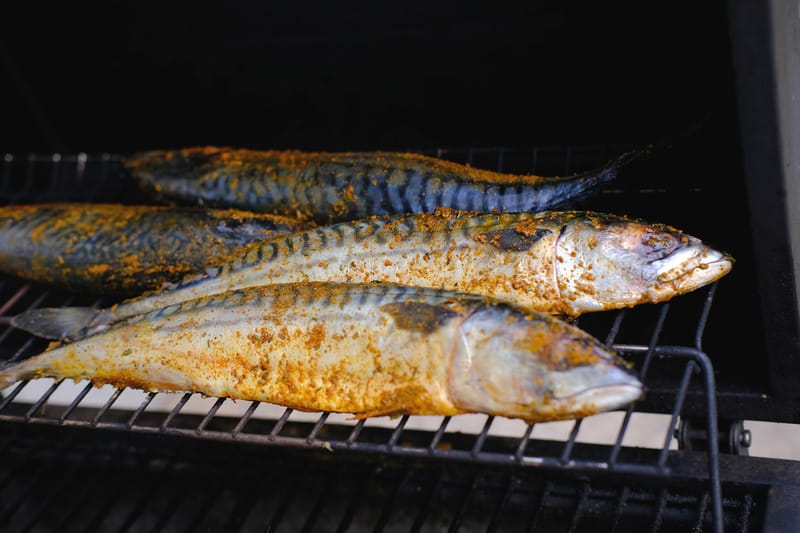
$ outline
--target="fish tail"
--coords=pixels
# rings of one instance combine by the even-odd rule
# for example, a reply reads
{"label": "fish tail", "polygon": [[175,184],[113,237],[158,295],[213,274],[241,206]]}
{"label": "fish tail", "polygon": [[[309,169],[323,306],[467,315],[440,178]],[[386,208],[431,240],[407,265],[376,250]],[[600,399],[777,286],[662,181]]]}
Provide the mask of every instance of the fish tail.
{"label": "fish tail", "polygon": [[11,318],[11,324],[15,327],[42,338],[60,340],[73,340],[84,337],[105,329],[111,321],[108,311],[89,307],[68,307],[64,308],[40,308],[28,310]]}
{"label": "fish tail", "polygon": [[8,363],[0,366],[0,390],[4,389],[12,385],[16,382],[35,378],[40,376],[42,372],[41,363],[38,356],[18,362]]}

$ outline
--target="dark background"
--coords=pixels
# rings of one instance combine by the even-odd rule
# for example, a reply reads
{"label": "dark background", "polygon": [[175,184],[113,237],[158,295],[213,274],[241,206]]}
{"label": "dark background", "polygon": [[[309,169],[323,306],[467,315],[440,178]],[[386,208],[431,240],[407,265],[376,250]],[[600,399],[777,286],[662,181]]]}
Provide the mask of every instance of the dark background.
{"label": "dark background", "polygon": [[724,2],[681,3],[557,1],[523,2],[409,2],[281,2],[219,3],[212,8],[148,2],[93,5],[68,3],[9,8],[0,33],[0,72],[4,94],[0,143],[3,151],[119,151],[196,144],[216,144],[263,148],[348,149],[529,145],[547,143],[636,143],[656,141],[686,132],[715,112],[725,115],[733,101]]}

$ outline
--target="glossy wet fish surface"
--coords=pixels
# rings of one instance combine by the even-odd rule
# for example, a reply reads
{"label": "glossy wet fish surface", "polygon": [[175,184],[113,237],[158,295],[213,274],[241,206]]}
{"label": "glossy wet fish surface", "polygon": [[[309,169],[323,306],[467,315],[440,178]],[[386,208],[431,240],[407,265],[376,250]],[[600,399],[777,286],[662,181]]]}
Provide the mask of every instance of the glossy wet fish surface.
{"label": "glossy wet fish surface", "polygon": [[286,217],[248,213],[231,209],[179,208],[159,206],[83,203],[50,203],[46,204],[13,205],[0,208],[0,272],[77,292],[82,291],[105,295],[131,295],[158,288],[166,282],[175,282],[190,273],[201,272],[211,261],[217,260],[248,243],[295,231],[306,226]]}
{"label": "glossy wet fish surface", "polygon": [[20,380],[41,377],[88,379],[97,385],[109,384],[153,391],[190,391],[212,396],[269,402],[304,410],[352,413],[359,417],[400,414],[445,415],[474,412],[538,421],[581,417],[626,406],[640,397],[643,387],[618,355],[585,332],[554,317],[493,299],[469,294],[388,284],[295,283],[254,287],[174,305],[116,324],[107,330],[80,341],[58,345],[40,354],[0,370],[0,389]]}
{"label": "glossy wet fish surface", "polygon": [[599,191],[602,186],[616,178],[619,168],[637,156],[638,152],[626,153],[599,169],[581,174],[565,176],[516,175],[494,172],[413,153],[385,152],[331,152],[263,151],[217,147],[197,147],[178,150],[157,150],[133,154],[122,159],[125,169],[141,188],[162,201],[238,208],[258,212],[277,213],[325,224],[379,215],[432,212],[438,207],[489,212],[498,211],[509,212],[538,211],[570,207]]}
{"label": "glossy wet fish surface", "polygon": [[664,301],[716,281],[732,269],[733,258],[672,227],[605,214],[582,211],[527,213],[477,213],[440,209],[433,213],[377,217],[321,227],[247,245],[220,265],[209,268],[206,273],[102,311],[85,308],[35,309],[13,318],[13,325],[48,338],[78,338],[123,319],[183,301],[255,285],[310,281],[353,282],[384,282],[473,293],[490,296],[547,313],[570,316]]}

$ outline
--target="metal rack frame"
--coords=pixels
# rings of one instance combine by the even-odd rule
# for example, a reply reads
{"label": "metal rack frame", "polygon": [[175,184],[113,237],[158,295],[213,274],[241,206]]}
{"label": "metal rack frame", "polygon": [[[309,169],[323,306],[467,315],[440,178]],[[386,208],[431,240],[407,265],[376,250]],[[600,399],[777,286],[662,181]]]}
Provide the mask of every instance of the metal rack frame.
{"label": "metal rack frame", "polygon": [[[260,404],[253,401],[239,419],[224,421],[225,430],[216,427],[223,417],[216,416],[226,399],[218,399],[202,418],[180,413],[193,394],[185,393],[166,414],[147,411],[157,393],[148,393],[135,411],[120,411],[113,406],[125,389],[116,389],[101,408],[88,408],[80,405],[92,388],[88,382],[67,406],[57,407],[49,402],[63,381],[54,382],[34,403],[16,400],[28,382],[17,383],[0,402],[0,423],[17,423],[115,431],[283,447],[312,448],[407,457],[590,472],[607,472],[664,478],[670,476],[670,446],[693,381],[702,387],[708,435],[717,435],[716,385],[711,361],[703,349],[702,338],[717,286],[711,286],[706,293],[694,333],[694,345],[663,345],[659,342],[671,304],[661,304],[647,344],[614,344],[628,311],[616,312],[604,340],[626,358],[638,360],[637,369],[645,386],[649,383],[651,365],[657,360],[671,367],[679,378],[674,384],[672,402],[662,448],[651,453],[634,453],[623,445],[632,415],[641,405],[629,405],[613,446],[586,454],[577,441],[583,420],[575,420],[566,441],[545,446],[530,437],[535,425],[529,424],[518,439],[499,439],[492,436],[493,417],[488,417],[482,429],[468,444],[448,430],[452,418],[445,417],[436,431],[415,433],[412,445],[405,441],[409,416],[399,417],[394,427],[381,431],[366,426],[363,420],[351,426],[328,423],[329,413],[320,413],[313,424],[301,424],[290,420],[294,410],[287,408],[276,420],[266,421],[252,417]],[[116,155],[25,156],[23,172],[19,172],[20,158],[6,154],[0,179],[0,196],[5,203],[32,201],[105,198],[122,186]],[[6,295],[0,304],[0,324],[7,322],[0,334],[0,346],[14,346],[7,360],[16,361],[37,352],[41,340],[26,336],[7,325],[8,317],[27,308],[37,307],[49,299],[60,298],[58,305],[69,305],[72,300],[38,285],[2,277],[0,293]],[[716,532],[722,531],[723,515],[717,439],[708,438],[708,460],[709,506]],[[482,155],[497,156],[497,168],[504,169],[504,150],[488,149],[484,151],[435,151],[436,156],[473,162]],[[563,154],[566,173],[584,153],[568,149]],[[588,157],[602,162],[608,152],[594,149]],[[541,151],[532,149],[530,162],[536,167]],[[93,303],[102,306],[103,298]]]}

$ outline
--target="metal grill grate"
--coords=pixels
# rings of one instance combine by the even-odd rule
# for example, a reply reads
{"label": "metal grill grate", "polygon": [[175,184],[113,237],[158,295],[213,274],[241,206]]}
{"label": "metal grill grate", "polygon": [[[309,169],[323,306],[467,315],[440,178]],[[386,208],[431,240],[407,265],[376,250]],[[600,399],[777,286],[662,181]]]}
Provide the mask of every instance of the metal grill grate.
{"label": "metal grill grate", "polygon": [[[485,464],[534,466],[560,470],[601,471],[666,478],[671,474],[668,462],[674,446],[674,433],[688,399],[696,403],[692,412],[706,417],[711,435],[717,429],[713,366],[702,348],[703,333],[715,295],[715,286],[664,305],[611,313],[600,313],[580,319],[579,325],[614,347],[636,366],[650,398],[605,421],[618,428],[604,445],[584,445],[585,426],[605,415],[569,422],[564,437],[537,438],[538,426],[478,415],[453,417],[404,417],[353,422],[340,414],[304,413],[260,404],[219,399],[203,399],[195,395],[148,394],[111,388],[95,389],[91,384],[37,380],[9,387],[0,401],[0,422],[86,428],[294,448],[311,448]],[[139,202],[138,193],[123,179],[116,156],[71,156],[4,156],[0,186],[0,202],[11,203],[75,200]],[[481,167],[520,172],[562,173],[598,166],[620,151],[610,147],[578,149],[558,147],[531,149],[441,150],[428,153]],[[112,301],[67,294],[10,278],[0,278],[0,360],[14,361],[41,351],[47,343],[8,326],[8,317],[32,307],[70,305],[109,305]],[[697,500],[700,522],[707,512],[714,517],[714,528],[722,531],[722,504],[716,439],[709,439],[709,492]],[[628,445],[631,425],[643,410],[665,413],[656,432],[659,443],[646,449]],[[584,488],[575,493],[577,509],[592,508],[596,491]],[[657,498],[656,516],[667,517],[672,497],[665,492]],[[479,483],[476,479],[457,504],[468,512],[472,493]],[[545,488],[539,497],[543,504],[560,498],[557,488]],[[622,493],[615,504],[621,510],[635,494]],[[575,512],[571,530],[579,530],[585,513]],[[507,487],[505,498],[512,498],[514,491]],[[442,490],[437,483],[430,491]]]}
{"label": "metal grill grate", "polygon": [[[0,461],[0,526],[9,530],[120,531],[460,531],[681,532],[711,530],[710,493],[701,487],[601,480],[577,480],[536,470],[391,458],[387,461],[362,460],[356,455],[311,457],[305,451],[274,448],[265,454],[263,449],[139,435],[121,442],[118,433],[101,432],[95,440],[72,429],[40,428],[23,436],[0,436],[0,445],[5,461]],[[765,491],[729,487],[724,501],[725,531],[751,531],[764,514]]]}

